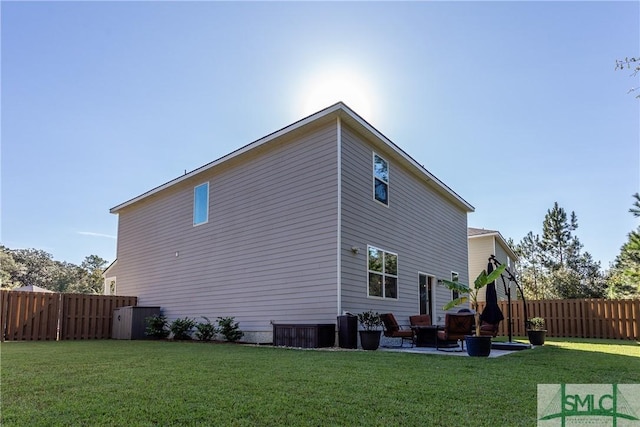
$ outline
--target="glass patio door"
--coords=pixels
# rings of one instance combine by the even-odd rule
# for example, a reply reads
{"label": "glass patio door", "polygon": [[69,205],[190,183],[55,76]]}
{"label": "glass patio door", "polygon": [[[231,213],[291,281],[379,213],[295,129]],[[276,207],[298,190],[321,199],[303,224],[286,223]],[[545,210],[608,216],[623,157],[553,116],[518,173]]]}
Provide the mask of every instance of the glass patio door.
{"label": "glass patio door", "polygon": [[419,306],[420,314],[426,314],[430,315],[433,320],[432,311],[433,291],[433,287],[435,279],[434,276],[426,275],[428,274],[419,273]]}

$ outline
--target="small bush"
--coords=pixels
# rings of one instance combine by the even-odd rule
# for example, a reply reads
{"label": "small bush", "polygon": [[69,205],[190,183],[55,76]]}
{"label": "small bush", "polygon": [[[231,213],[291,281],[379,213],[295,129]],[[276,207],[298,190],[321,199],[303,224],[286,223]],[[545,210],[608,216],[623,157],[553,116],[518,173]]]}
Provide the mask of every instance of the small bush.
{"label": "small bush", "polygon": [[170,332],[167,328],[168,323],[165,316],[161,315],[153,315],[155,316],[146,317],[145,320],[146,324],[145,335],[160,339],[168,336]]}
{"label": "small bush", "polygon": [[357,314],[358,319],[360,323],[366,331],[375,331],[378,327],[383,325],[382,320],[378,312],[374,312],[370,309],[369,311]]}
{"label": "small bush", "polygon": [[207,322],[200,322],[195,325],[196,330],[195,335],[199,340],[204,341],[209,341],[220,331],[215,326],[207,317],[203,316],[201,317]]}
{"label": "small bush", "polygon": [[170,330],[173,334],[173,339],[178,340],[188,340],[192,339],[191,333],[196,323],[194,319],[186,317],[182,319],[179,318],[173,321],[170,326]]}
{"label": "small bush", "polygon": [[226,340],[234,342],[240,339],[244,334],[239,328],[239,324],[236,322],[234,317],[218,317],[219,332],[224,336]]}
{"label": "small bush", "polygon": [[528,329],[533,330],[544,330],[545,328],[545,319],[540,317],[533,317],[528,320]]}

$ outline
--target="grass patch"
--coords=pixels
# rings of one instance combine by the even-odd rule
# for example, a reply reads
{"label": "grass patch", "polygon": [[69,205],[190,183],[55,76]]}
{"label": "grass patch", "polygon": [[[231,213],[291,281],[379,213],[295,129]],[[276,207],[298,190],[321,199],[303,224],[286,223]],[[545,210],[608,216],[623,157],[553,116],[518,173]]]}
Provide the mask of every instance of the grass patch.
{"label": "grass patch", "polygon": [[547,339],[546,346],[493,359],[482,359],[384,352],[296,350],[239,345],[144,341],[83,341],[3,343],[1,347],[2,420],[3,426],[24,425],[111,425],[115,426],[198,425],[268,426],[279,425],[417,425],[530,426],[536,424],[536,387],[538,383],[640,383],[640,345],[635,342],[596,340],[568,340]]}

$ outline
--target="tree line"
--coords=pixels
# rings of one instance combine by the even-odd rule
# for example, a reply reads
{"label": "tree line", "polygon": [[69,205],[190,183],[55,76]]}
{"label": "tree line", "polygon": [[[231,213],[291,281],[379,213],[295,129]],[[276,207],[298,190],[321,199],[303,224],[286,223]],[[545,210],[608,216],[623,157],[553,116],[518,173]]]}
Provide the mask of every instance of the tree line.
{"label": "tree line", "polygon": [[36,286],[56,292],[95,294],[102,294],[104,283],[102,275],[107,265],[107,261],[96,255],[88,255],[79,266],[72,263],[54,260],[52,255],[43,250],[33,249],[11,249],[0,245],[0,281],[2,289],[13,289],[24,286]]}
{"label": "tree line", "polygon": [[[519,257],[518,264],[518,279],[526,297],[532,299],[610,298],[640,298],[640,228],[629,233],[627,242],[621,247],[620,253],[607,271],[603,271],[599,261],[595,261],[590,253],[583,250],[583,246],[576,234],[578,227],[578,218],[573,210],[569,215],[556,201],[552,208],[548,210],[543,220],[541,233],[534,234],[531,230],[517,245],[511,238],[509,243]],[[637,192],[633,197],[635,201],[633,206],[629,211],[636,217],[640,217],[640,197]]]}

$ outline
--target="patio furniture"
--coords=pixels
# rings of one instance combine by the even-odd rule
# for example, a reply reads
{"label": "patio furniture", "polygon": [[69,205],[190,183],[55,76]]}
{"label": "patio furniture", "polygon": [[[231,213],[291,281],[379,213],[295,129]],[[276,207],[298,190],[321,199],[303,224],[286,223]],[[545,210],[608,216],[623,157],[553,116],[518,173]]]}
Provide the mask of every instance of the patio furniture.
{"label": "patio furniture", "polygon": [[384,336],[391,338],[401,338],[401,342],[400,347],[402,347],[405,340],[410,340],[413,348],[415,343],[414,334],[413,330],[409,329],[404,329],[400,326],[392,313],[387,313],[379,315],[384,325]]}
{"label": "patio furniture", "polygon": [[415,326],[411,326],[411,328],[414,332],[415,338],[415,347],[437,347],[437,332],[444,327],[437,325],[417,325]]}
{"label": "patio furniture", "polygon": [[498,332],[499,323],[494,324],[482,321],[481,320],[480,335],[483,336],[489,336],[496,337]]}
{"label": "patio furniture", "polygon": [[415,336],[415,347],[436,347],[437,331],[439,327],[436,325],[432,325],[430,315],[426,314],[419,315],[414,315],[409,317],[410,324]]}
{"label": "patio furniture", "polygon": [[466,335],[471,335],[474,321],[474,313],[447,313],[445,316],[445,324],[443,330],[439,330],[437,333],[436,349],[439,349],[439,341],[461,340],[462,348],[460,351],[464,351],[464,340]]}
{"label": "patio furniture", "polygon": [[421,314],[423,315],[414,315],[409,317],[411,327],[412,326],[431,326],[432,324],[430,315],[426,314]]}

